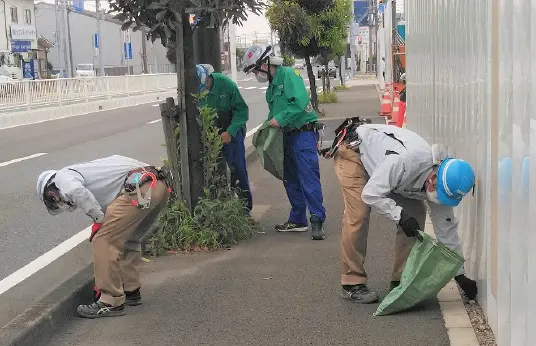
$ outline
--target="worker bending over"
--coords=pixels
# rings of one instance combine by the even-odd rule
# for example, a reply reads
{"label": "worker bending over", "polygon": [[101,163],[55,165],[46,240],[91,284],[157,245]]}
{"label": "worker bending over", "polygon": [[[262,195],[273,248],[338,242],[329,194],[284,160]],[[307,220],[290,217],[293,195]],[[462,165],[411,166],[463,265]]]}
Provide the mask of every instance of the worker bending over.
{"label": "worker bending over", "polygon": [[275,55],[271,46],[254,45],[246,51],[244,58],[245,73],[253,72],[260,83],[270,82],[266,94],[266,99],[269,109],[268,119],[271,127],[280,127],[284,133],[284,185],[292,208],[287,222],[275,226],[279,232],[302,231],[307,231],[308,227],[307,216],[307,208],[309,209],[313,241],[325,239],[325,233],[323,227],[326,217],[320,180],[320,172],[318,160],[317,145],[319,133],[318,117],[312,106],[303,80],[297,71],[290,67],[282,66],[283,58]]}
{"label": "worker bending over", "polygon": [[164,181],[170,177],[168,169],[158,169],[143,162],[123,156],[115,155],[88,162],[71,165],[57,171],[48,170],[40,174],[37,181],[37,194],[51,215],[56,215],[66,211],[73,211],[79,208],[94,221],[89,239],[93,246],[93,254],[95,285],[101,293],[98,301],[88,305],[79,305],[77,311],[80,316],[90,318],[117,316],[124,315],[124,305],[141,305],[140,282],[141,247],[140,240],[166,204],[170,190]]}

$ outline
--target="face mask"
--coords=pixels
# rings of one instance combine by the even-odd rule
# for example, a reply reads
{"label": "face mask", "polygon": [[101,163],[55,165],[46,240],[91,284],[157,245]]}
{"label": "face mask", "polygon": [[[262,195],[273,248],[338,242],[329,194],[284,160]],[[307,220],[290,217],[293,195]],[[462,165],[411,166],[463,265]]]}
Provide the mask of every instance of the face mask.
{"label": "face mask", "polygon": [[441,203],[437,198],[437,191],[435,191],[431,192],[427,190],[426,193],[428,200],[433,203],[437,204],[441,204]]}
{"label": "face mask", "polygon": [[268,82],[269,78],[268,79],[268,74],[265,72],[260,72],[256,74],[256,78],[259,83],[264,83]]}

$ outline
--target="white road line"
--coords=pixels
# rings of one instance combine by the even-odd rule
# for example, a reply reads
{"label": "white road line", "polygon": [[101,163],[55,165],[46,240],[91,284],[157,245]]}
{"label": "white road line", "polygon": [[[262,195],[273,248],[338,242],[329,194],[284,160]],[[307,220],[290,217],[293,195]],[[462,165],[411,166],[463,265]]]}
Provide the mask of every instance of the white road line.
{"label": "white road line", "polygon": [[238,86],[238,89],[243,89],[243,87],[242,86]]}
{"label": "white road line", "polygon": [[13,287],[26,279],[51,263],[55,260],[62,256],[84,241],[87,240],[91,232],[91,226],[90,226],[80,232],[46,253],[42,255],[25,266],[5,278],[0,281],[0,295],[4,293]]}
{"label": "white road line", "polygon": [[266,90],[269,88],[267,87],[261,87],[260,90]]}
{"label": "white road line", "polygon": [[253,135],[262,125],[263,124],[261,124],[247,132],[246,134],[246,138],[247,138]]}
{"label": "white road line", "polygon": [[0,167],[2,167],[7,166],[11,164],[16,163],[30,159],[42,156],[48,154],[46,153],[39,153],[20,158],[15,159],[8,161],[0,163]]}
{"label": "white road line", "polygon": [[162,121],[162,119],[158,119],[156,120],[150,121],[146,124],[152,124],[157,123]]}
{"label": "white road line", "polygon": [[157,107],[161,104],[153,104],[152,107]]}
{"label": "white road line", "polygon": [[249,87],[245,88],[245,90],[249,90],[256,89],[258,88],[254,86],[255,87]]}

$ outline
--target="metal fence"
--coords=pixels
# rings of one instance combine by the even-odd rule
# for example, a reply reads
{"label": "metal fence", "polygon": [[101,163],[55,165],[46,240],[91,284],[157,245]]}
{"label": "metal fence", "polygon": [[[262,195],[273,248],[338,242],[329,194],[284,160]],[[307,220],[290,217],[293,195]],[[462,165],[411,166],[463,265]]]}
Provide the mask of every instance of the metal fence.
{"label": "metal fence", "polygon": [[169,91],[177,87],[177,79],[176,74],[163,74],[128,75],[105,77],[37,80],[9,82],[0,84],[0,112],[36,109],[42,106],[60,106],[74,102],[118,98],[140,94]]}
{"label": "metal fence", "polygon": [[524,1],[472,0],[415,0],[407,2],[407,124],[409,128],[421,134],[430,142],[449,144],[458,157],[468,160],[476,169],[477,183],[474,196],[468,196],[457,210],[468,274],[479,281],[479,301],[495,334],[498,346],[529,346],[536,345],[536,248],[536,233],[532,216],[536,215],[536,190],[528,184],[534,177],[534,170],[529,164],[536,151],[536,146],[531,146],[531,139],[536,136],[536,68],[535,60],[536,42],[531,33],[535,33],[536,13],[535,2]]}

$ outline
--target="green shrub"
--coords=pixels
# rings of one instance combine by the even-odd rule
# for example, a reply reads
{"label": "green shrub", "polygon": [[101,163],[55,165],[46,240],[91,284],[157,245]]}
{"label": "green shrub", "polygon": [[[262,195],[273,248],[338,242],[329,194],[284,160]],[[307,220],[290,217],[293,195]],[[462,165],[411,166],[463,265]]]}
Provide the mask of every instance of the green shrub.
{"label": "green shrub", "polygon": [[318,94],[319,103],[324,104],[336,103],[338,102],[338,98],[336,94],[331,92],[327,92],[327,93],[322,92]]}
{"label": "green shrub", "polygon": [[[158,217],[159,229],[149,240],[147,250],[157,256],[170,250],[203,251],[217,249],[226,244],[234,244],[252,235],[257,228],[256,223],[251,217],[243,201],[238,198],[237,192],[228,185],[228,171],[222,152],[222,144],[217,129],[213,124],[217,114],[215,110],[203,105],[200,109],[200,116],[201,134],[203,146],[204,197],[199,200],[193,212],[189,211],[181,200],[171,201],[167,208],[162,211]],[[180,143],[180,134],[177,126],[174,132],[177,137],[177,143]]]}
{"label": "green shrub", "polygon": [[340,86],[336,86],[332,89],[334,89],[334,91],[339,91],[346,90],[350,89],[346,86],[344,85],[338,85]]}

